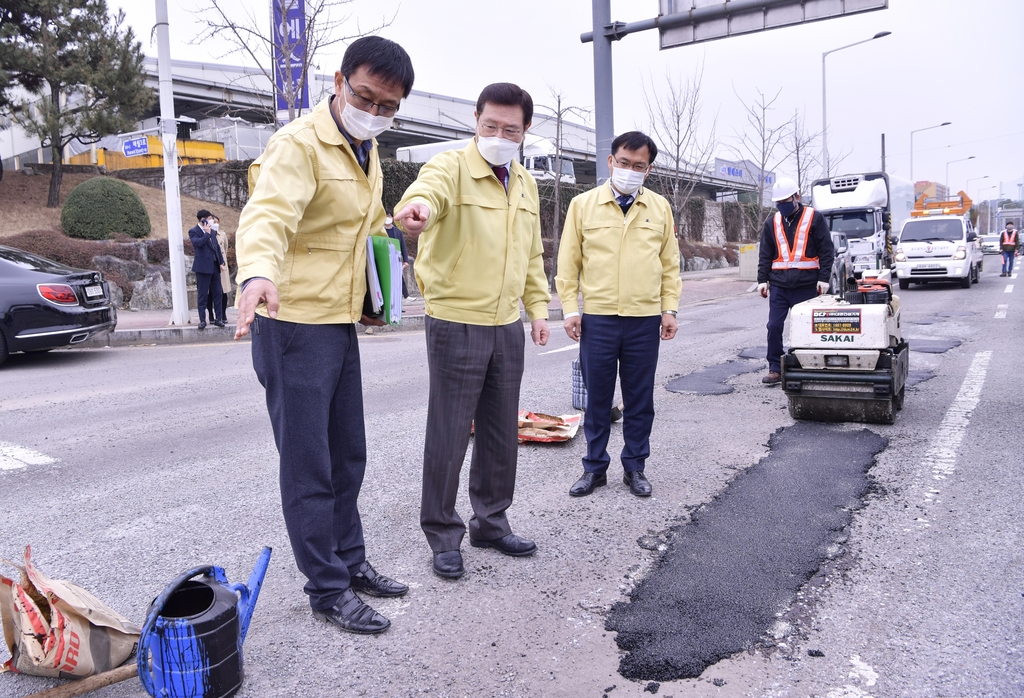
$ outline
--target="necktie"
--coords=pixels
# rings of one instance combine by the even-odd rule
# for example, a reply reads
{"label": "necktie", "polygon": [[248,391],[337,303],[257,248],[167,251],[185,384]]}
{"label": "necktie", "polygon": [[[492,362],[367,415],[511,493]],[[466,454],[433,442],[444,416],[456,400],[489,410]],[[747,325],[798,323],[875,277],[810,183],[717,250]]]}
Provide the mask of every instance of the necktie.
{"label": "necktie", "polygon": [[504,166],[494,166],[492,168],[498,180],[507,191],[507,184],[508,168]]}
{"label": "necktie", "polygon": [[618,203],[624,215],[627,213],[633,201],[634,197],[628,194],[626,195],[622,195],[617,197]]}

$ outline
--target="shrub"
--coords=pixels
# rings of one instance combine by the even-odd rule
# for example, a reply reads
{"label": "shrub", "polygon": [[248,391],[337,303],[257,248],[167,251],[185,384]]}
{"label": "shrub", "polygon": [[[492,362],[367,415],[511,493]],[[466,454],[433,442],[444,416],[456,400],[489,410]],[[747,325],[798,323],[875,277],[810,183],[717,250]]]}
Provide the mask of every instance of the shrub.
{"label": "shrub", "polygon": [[70,237],[91,240],[108,240],[113,232],[123,233],[135,238],[146,238],[151,230],[150,219],[140,198],[130,186],[124,182],[113,178],[100,176],[87,180],[69,193],[61,214],[61,225],[65,234]]}

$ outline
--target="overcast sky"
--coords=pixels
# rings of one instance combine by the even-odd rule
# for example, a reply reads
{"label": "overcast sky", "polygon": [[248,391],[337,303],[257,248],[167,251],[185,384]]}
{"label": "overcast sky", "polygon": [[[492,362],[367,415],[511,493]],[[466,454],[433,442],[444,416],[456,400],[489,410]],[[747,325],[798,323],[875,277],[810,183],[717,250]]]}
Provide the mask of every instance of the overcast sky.
{"label": "overcast sky", "polygon": [[[613,45],[616,132],[647,126],[641,81],[663,86],[668,75],[685,76],[704,63],[704,128],[717,124],[719,157],[736,158],[737,134],[745,125],[743,101],[751,101],[759,90],[771,96],[782,90],[771,118],[781,123],[800,111],[812,132],[821,131],[821,53],[887,31],[893,35],[829,55],[827,62],[829,155],[847,154],[839,168],[845,172],[876,171],[880,166],[880,134],[886,133],[888,173],[910,179],[910,131],[950,121],[951,125],[914,135],[914,179],[946,182],[946,163],[974,155],[975,159],[949,164],[949,185],[954,192],[970,185],[969,194],[976,199],[996,197],[1001,182],[1003,195],[1016,199],[1024,171],[1024,0],[891,0],[887,10],[660,51],[656,31],[631,34]],[[484,84],[499,81],[515,82],[529,91],[538,104],[550,103],[552,90],[563,92],[567,103],[588,109],[593,107],[592,44],[581,44],[579,34],[592,28],[590,0],[354,0],[344,10],[352,15],[349,34],[378,24],[384,16],[395,20],[380,34],[403,45],[413,58],[417,89],[474,100]],[[223,47],[187,43],[202,30],[199,12],[204,0],[171,0],[172,58],[244,64],[240,55],[220,59]],[[155,14],[153,0],[110,0],[111,6],[123,6],[148,55],[156,55],[156,43],[149,40]],[[612,19],[629,22],[657,15],[657,0],[612,0]],[[222,0],[236,8],[267,6],[258,19],[269,26],[270,0]],[[344,46],[316,58],[322,72],[337,69]],[[784,162],[777,171],[792,174],[792,164]]]}

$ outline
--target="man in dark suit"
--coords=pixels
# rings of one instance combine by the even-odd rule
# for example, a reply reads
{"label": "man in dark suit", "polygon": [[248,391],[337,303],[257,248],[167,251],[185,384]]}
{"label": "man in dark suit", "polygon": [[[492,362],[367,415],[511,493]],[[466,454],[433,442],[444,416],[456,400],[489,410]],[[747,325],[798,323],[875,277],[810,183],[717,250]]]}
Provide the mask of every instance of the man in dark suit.
{"label": "man in dark suit", "polygon": [[[220,274],[225,267],[225,261],[211,226],[212,213],[205,209],[197,211],[198,224],[188,231],[189,237],[194,249],[194,261],[191,270],[196,274],[197,286],[197,301],[200,321],[198,327],[202,331],[206,326],[208,297],[221,298],[222,292]],[[224,308],[218,303],[214,303],[214,324],[218,327],[225,327]]]}

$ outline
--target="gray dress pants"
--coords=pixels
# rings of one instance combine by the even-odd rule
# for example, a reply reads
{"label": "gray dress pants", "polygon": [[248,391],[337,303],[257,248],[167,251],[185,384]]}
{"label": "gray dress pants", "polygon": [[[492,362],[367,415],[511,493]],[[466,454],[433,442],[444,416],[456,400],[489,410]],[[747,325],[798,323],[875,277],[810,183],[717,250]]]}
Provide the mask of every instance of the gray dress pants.
{"label": "gray dress pants", "polygon": [[524,368],[525,332],[520,322],[502,326],[481,326],[444,321],[427,316],[425,322],[429,377],[429,394],[421,507],[421,526],[432,550],[436,552],[458,550],[467,529],[455,508],[461,470],[469,442],[471,425],[476,429],[469,476],[469,496],[474,514],[469,523],[470,537],[479,540],[492,540],[509,534],[511,530],[505,513],[513,501],[518,451],[518,416],[520,387]]}

